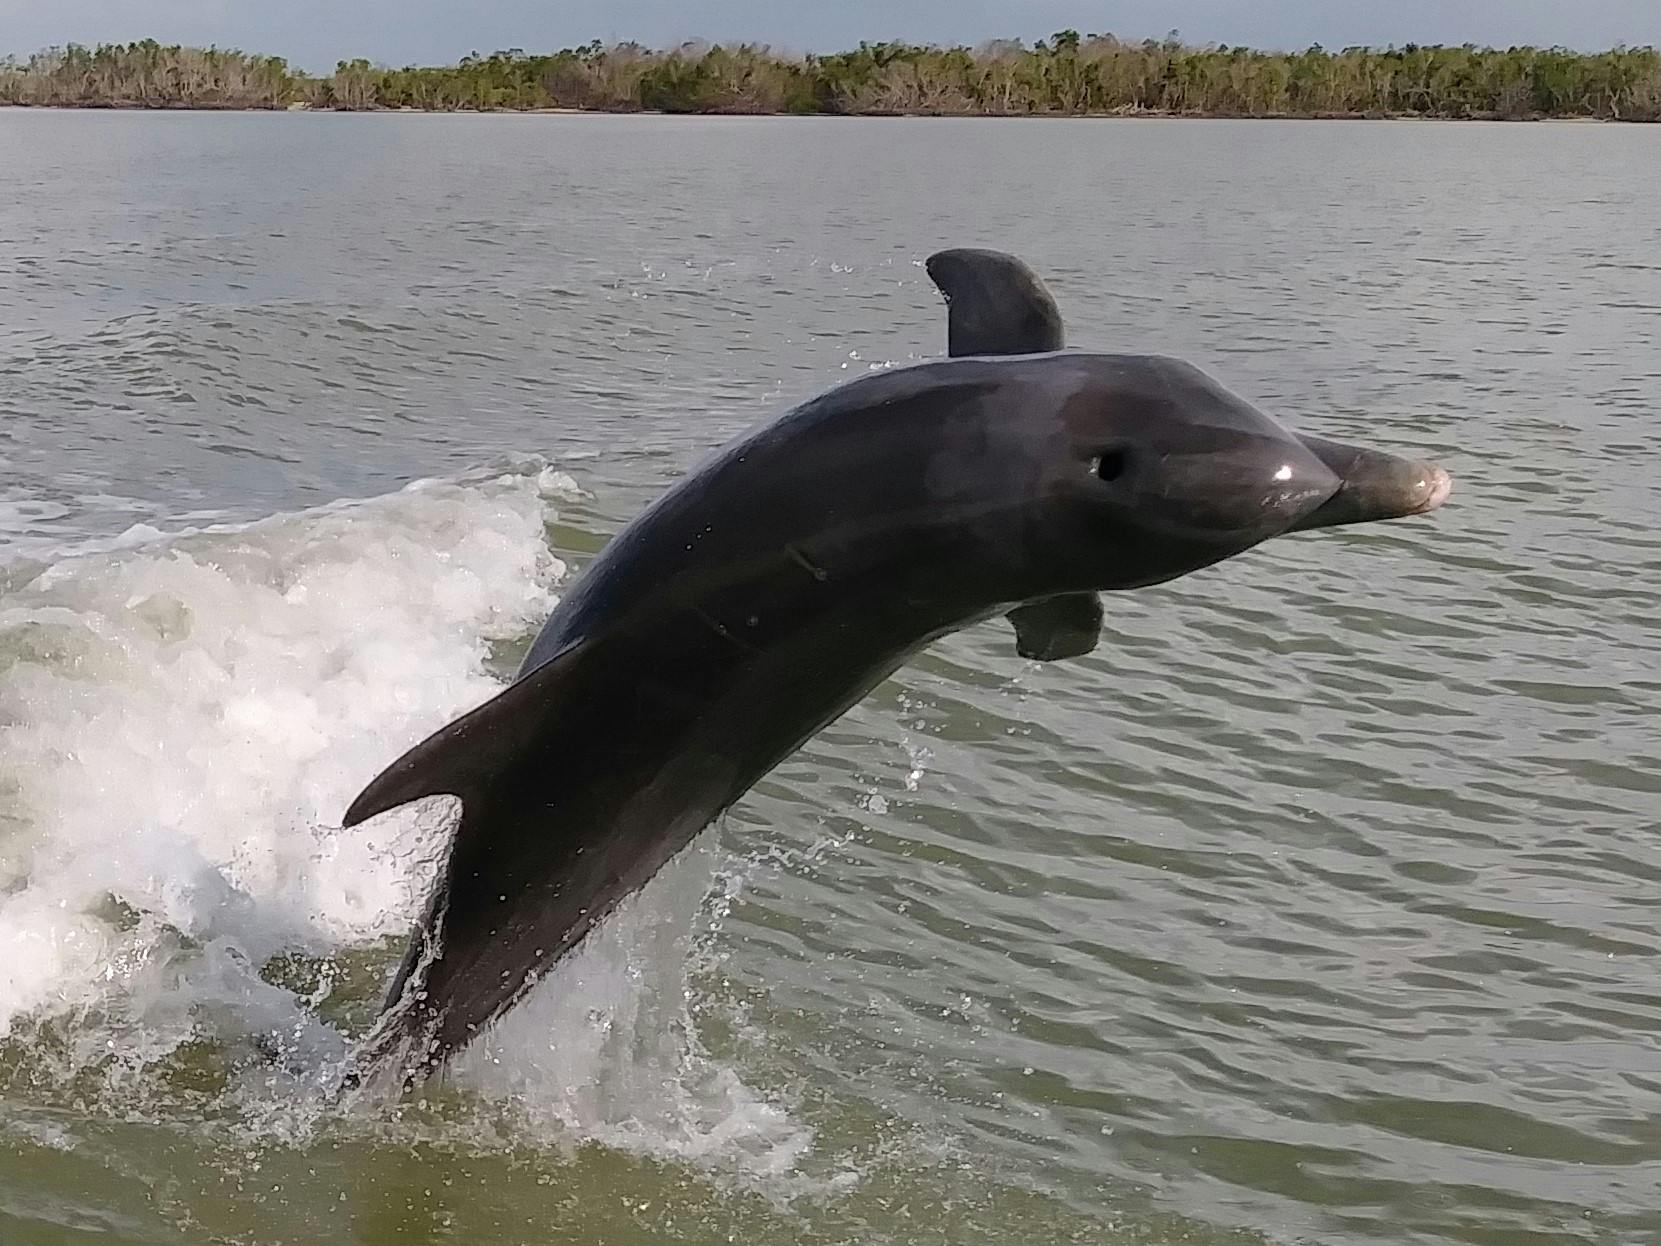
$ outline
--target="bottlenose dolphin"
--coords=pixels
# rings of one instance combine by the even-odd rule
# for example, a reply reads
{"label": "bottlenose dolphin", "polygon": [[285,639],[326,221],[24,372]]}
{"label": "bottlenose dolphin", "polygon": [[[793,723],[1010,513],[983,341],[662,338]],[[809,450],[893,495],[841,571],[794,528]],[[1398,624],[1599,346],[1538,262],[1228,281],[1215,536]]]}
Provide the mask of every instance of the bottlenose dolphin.
{"label": "bottlenose dolphin", "polygon": [[[406,1082],[434,1071],[772,768],[932,640],[981,620],[1025,609],[1075,611],[1101,591],[1131,589],[1179,578],[1288,531],[1423,513],[1441,504],[1451,485],[1442,468],[1295,435],[1194,367],[1173,358],[1059,351],[1060,316],[1027,337],[1038,353],[1002,354],[995,303],[954,282],[949,257],[935,271],[950,300],[951,343],[979,353],[876,372],[831,389],[727,444],[613,537],[552,613],[508,688],[405,753],[369,784],[345,814],[346,827],[424,796],[455,795],[463,807],[447,858],[376,1026],[360,1047],[360,1074],[397,1070]],[[978,281],[990,274],[985,260],[964,269]]]}

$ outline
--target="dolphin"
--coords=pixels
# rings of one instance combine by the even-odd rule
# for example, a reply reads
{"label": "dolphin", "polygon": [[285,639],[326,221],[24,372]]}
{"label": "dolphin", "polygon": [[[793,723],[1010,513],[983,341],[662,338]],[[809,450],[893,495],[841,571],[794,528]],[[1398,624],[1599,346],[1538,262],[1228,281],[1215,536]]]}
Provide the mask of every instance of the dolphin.
{"label": "dolphin", "polygon": [[933,640],[988,618],[1011,614],[1021,647],[1024,609],[1035,647],[1084,652],[1100,624],[1098,593],[1155,585],[1202,569],[1286,532],[1427,513],[1446,500],[1452,481],[1441,467],[1294,434],[1194,366],[1173,358],[1060,350],[1060,317],[1036,276],[1007,299],[1000,281],[1026,267],[995,252],[934,256],[929,270],[949,300],[949,357],[868,374],[827,391],[738,437],[669,489],[609,541],[550,615],[509,687],[394,760],[349,806],[345,827],[427,796],[459,797],[462,811],[442,867],[376,1024],[359,1046],[353,1081],[396,1072],[407,1085],[436,1071],[765,774]]}

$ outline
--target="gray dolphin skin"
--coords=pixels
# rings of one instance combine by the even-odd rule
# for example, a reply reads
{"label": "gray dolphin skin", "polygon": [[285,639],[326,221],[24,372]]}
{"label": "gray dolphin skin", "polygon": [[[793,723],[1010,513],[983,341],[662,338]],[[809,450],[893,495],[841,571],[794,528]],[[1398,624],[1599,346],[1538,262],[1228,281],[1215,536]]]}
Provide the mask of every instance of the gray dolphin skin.
{"label": "gray dolphin skin", "polygon": [[[349,807],[346,827],[424,796],[459,796],[462,812],[445,862],[377,1025],[358,1048],[358,1078],[398,1075],[406,1085],[436,1070],[772,768],[934,639],[979,621],[1046,603],[1094,644],[1097,593],[1168,582],[1290,531],[1425,513],[1443,502],[1451,484],[1441,468],[1293,434],[1196,368],[1172,358],[1059,351],[1060,320],[1040,282],[1007,302],[997,275],[1025,269],[997,252],[948,252],[931,270],[950,299],[951,343],[978,353],[871,373],[817,396],[733,441],[670,489],[608,542],[549,617],[511,685],[394,761]],[[999,354],[998,323],[1014,325],[1037,353]],[[1049,311],[1032,321],[1033,289]]]}
{"label": "gray dolphin skin", "polygon": [[981,249],[957,248],[936,252],[925,261],[925,269],[948,303],[948,352],[950,356],[1032,354],[1061,350],[1065,344],[1062,316],[1044,283],[1021,259],[1005,253]]}

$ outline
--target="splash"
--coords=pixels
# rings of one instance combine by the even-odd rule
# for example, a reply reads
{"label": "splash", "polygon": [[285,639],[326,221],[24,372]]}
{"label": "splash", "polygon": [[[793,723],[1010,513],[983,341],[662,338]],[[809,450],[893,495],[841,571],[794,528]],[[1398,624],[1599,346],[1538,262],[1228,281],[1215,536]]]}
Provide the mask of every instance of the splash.
{"label": "splash", "polygon": [[[353,1041],[370,1023],[452,826],[453,802],[424,802],[343,832],[340,811],[387,760],[501,687],[489,670],[493,645],[522,640],[551,608],[565,568],[545,544],[553,504],[574,495],[571,477],[535,463],[504,473],[416,483],[393,495],[258,521],[169,534],[143,528],[28,565],[13,560],[0,601],[0,1076],[0,1084],[75,1088],[76,1102],[157,1120],[179,1116],[181,1084],[200,1089],[189,1109],[231,1123],[245,1138],[302,1144],[349,1113],[398,1117],[398,1104],[334,1099]],[[683,855],[456,1064],[446,1086],[450,1132],[517,1143],[580,1139],[763,1177],[790,1170],[812,1135],[705,1049],[697,1031],[692,982],[746,869],[705,847]]]}
{"label": "splash", "polygon": [[748,878],[765,863],[726,857],[705,837],[675,859],[523,1000],[451,1064],[455,1083],[513,1107],[516,1128],[537,1136],[576,1137],[722,1169],[749,1182],[788,1175],[812,1143],[812,1131],[793,1120],[785,1108],[745,1084],[732,1067],[712,1057],[700,1039],[693,1010],[694,978],[713,969],[713,936]]}
{"label": "splash", "polygon": [[570,479],[547,470],[451,482],[421,481],[391,496],[235,526],[170,535],[135,529],[109,549],[60,557],[0,601],[0,1037],[22,1021],[100,1014],[119,1032],[101,1038],[130,1062],[148,1063],[196,1037],[307,1024],[302,1004],[257,971],[278,952],[324,952],[403,931],[442,828],[431,818],[406,817],[347,834],[335,825],[346,800],[389,756],[496,688],[484,669],[490,642],[521,634],[549,609],[562,566],[543,543],[544,506]]}

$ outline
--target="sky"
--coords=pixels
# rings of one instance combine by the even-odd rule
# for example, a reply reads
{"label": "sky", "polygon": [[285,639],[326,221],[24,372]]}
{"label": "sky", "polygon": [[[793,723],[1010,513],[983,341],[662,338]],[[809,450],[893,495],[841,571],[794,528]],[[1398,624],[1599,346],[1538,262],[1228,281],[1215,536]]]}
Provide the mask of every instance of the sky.
{"label": "sky", "polygon": [[787,51],[831,51],[881,39],[973,44],[991,38],[1037,39],[1066,27],[1133,38],[1159,37],[1176,28],[1187,42],[1243,44],[1267,48],[1402,43],[1552,44],[1599,50],[1620,43],[1661,45],[1661,0],[459,0],[0,0],[0,53],[27,53],[52,45],[156,38],[164,42],[220,46],[285,56],[303,70],[331,70],[338,59],[361,56],[389,65],[451,63],[469,52],[515,48],[544,52],[598,38],[607,42],[630,39],[658,48],[693,39],[759,42]]}

